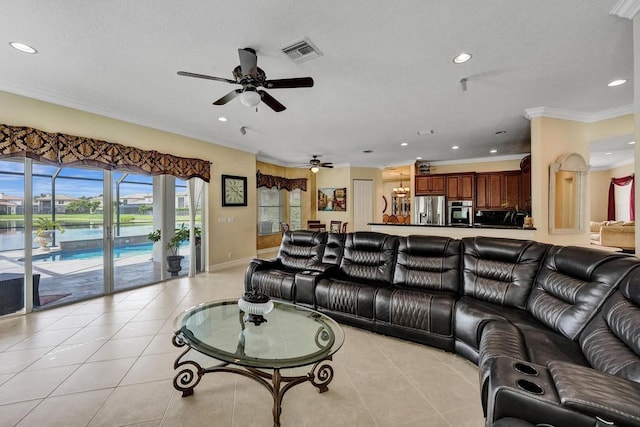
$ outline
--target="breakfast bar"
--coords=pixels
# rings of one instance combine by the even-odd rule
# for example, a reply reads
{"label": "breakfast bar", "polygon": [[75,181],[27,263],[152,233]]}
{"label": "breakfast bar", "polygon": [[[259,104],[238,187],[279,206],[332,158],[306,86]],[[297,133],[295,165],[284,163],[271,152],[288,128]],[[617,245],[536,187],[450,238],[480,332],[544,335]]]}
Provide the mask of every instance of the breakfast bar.
{"label": "breakfast bar", "polygon": [[516,239],[533,240],[536,228],[523,228],[522,226],[498,225],[452,226],[438,225],[414,224],[384,223],[368,223],[371,231],[401,236],[416,235],[424,235],[448,237],[459,239],[465,237],[479,236],[492,237],[506,237]]}

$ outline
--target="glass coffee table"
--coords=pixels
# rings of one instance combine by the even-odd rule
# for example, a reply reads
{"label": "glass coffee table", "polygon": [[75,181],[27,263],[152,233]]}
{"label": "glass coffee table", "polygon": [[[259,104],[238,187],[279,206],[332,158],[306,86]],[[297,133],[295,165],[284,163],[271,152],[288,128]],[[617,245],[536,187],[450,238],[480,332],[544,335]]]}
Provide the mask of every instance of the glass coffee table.
{"label": "glass coffee table", "polygon": [[[339,324],[321,313],[285,302],[273,301],[274,307],[272,311],[264,315],[266,322],[258,325],[243,320],[245,313],[238,308],[237,300],[206,302],[188,310],[176,318],[173,344],[178,347],[187,347],[174,362],[174,369],[178,370],[173,382],[175,388],[182,392],[182,397],[191,395],[204,374],[212,372],[231,372],[253,379],[268,389],[273,396],[273,412],[274,426],[280,426],[281,405],[284,394],[295,385],[310,381],[321,393],[328,390],[328,384],[333,380],[333,369],[328,362],[344,343],[344,334]],[[192,349],[221,362],[213,366],[203,367],[198,363],[185,357]],[[280,370],[311,365],[307,374],[300,376],[282,376]]]}

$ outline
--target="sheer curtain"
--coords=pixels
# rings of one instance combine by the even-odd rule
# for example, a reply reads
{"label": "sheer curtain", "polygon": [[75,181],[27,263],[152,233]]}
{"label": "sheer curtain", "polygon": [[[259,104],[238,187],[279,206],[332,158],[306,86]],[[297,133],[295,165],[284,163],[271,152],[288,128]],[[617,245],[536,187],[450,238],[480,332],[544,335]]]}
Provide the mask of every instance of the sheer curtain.
{"label": "sheer curtain", "polygon": [[188,277],[194,277],[196,274],[196,263],[197,251],[195,235],[195,222],[198,204],[200,203],[204,184],[203,180],[199,178],[192,178],[187,181],[187,187],[189,202],[190,234],[189,252],[190,256]]}
{"label": "sheer curtain", "polygon": [[608,211],[607,220],[616,220],[615,204],[615,186],[625,186],[631,184],[629,202],[629,215],[630,221],[635,221],[635,202],[634,187],[635,185],[634,174],[627,176],[619,178],[611,178],[608,199]]}

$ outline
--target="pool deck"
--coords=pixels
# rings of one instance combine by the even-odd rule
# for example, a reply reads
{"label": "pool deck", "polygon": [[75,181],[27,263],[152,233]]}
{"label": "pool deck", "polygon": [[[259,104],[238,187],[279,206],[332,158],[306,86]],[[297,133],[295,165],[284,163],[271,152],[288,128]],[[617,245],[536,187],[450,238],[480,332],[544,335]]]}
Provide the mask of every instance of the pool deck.
{"label": "pool deck", "polygon": [[[36,310],[43,309],[102,295],[104,282],[103,259],[100,257],[81,260],[45,261],[33,261],[33,274],[40,274],[39,294],[43,303],[47,300],[46,296],[54,296],[68,295],[35,308]],[[149,254],[144,254],[114,259],[114,289],[118,291],[161,281],[161,263],[155,262],[151,259]],[[0,252],[0,272],[11,273],[24,273],[24,250]],[[180,276],[188,275],[188,256],[182,262],[182,269]],[[33,255],[49,253],[54,253],[58,248],[51,248],[50,252],[34,248]]]}

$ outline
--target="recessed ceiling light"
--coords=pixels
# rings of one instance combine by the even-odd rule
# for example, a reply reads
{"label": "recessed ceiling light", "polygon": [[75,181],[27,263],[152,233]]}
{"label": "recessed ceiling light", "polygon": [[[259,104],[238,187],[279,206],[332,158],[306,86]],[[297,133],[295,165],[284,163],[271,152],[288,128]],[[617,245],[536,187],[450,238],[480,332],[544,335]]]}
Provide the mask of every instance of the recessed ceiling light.
{"label": "recessed ceiling light", "polygon": [[459,148],[459,146],[455,145],[451,147],[451,149],[456,150],[460,149]]}
{"label": "recessed ceiling light", "polygon": [[17,42],[9,42],[10,46],[17,50],[18,50],[24,53],[33,54],[37,53],[36,49],[30,46],[23,43]]}
{"label": "recessed ceiling light", "polygon": [[227,122],[228,119],[226,118],[227,117],[222,116],[218,117],[218,121],[223,122]]}
{"label": "recessed ceiling light", "polygon": [[420,156],[416,157],[416,160],[421,160],[422,158],[423,157]]}
{"label": "recessed ceiling light", "polygon": [[606,152],[603,154],[608,155],[614,154],[611,152]]}
{"label": "recessed ceiling light", "polygon": [[631,141],[627,144],[632,145],[636,144],[635,143],[635,141]]}
{"label": "recessed ceiling light", "polygon": [[407,142],[404,142],[400,144],[401,146],[405,147],[409,145]]}
{"label": "recessed ceiling light", "polygon": [[495,154],[493,153],[497,153],[498,150],[496,149],[492,149],[491,148],[490,153]]}
{"label": "recessed ceiling light", "polygon": [[617,79],[619,80],[615,80],[609,83],[608,86],[611,87],[619,86],[627,82],[627,80],[625,79]]}
{"label": "recessed ceiling light", "polygon": [[472,56],[470,53],[463,52],[453,58],[453,62],[457,64],[461,64],[466,62],[470,60]]}

